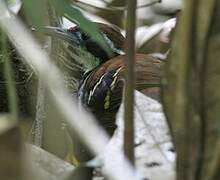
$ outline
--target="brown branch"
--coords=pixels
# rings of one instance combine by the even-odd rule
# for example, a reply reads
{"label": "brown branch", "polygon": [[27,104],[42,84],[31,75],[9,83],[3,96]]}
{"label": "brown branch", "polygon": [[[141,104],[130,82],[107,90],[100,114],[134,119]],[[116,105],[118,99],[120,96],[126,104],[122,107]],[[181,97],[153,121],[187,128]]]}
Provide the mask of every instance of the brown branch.
{"label": "brown branch", "polygon": [[124,150],[125,154],[131,162],[133,165],[134,163],[134,124],[133,119],[134,115],[134,111],[133,107],[134,103],[134,98],[135,76],[134,70],[135,58],[135,37],[136,15],[136,7],[137,1],[135,0],[127,0],[128,10],[126,28],[126,47],[125,68],[125,96],[124,103],[125,101],[124,114],[125,121],[124,140]]}

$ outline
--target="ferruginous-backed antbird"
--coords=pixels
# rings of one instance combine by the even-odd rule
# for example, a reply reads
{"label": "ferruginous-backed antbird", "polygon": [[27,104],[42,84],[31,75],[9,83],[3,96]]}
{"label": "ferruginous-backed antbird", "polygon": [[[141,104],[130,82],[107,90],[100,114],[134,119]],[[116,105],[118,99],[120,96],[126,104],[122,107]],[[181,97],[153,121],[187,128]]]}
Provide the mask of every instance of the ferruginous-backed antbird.
{"label": "ferruginous-backed antbird", "polygon": [[[113,26],[107,25],[108,24],[97,23],[97,26],[109,47],[110,52],[110,56],[102,46],[101,46],[91,37],[87,33],[82,31],[78,26],[68,29],[63,29],[55,27],[46,27],[45,30],[47,34],[58,37],[69,43],[71,48],[80,60],[77,60],[77,64],[84,67],[82,73],[84,73],[83,77],[78,80],[80,81],[77,94],[79,103],[94,115],[98,121],[107,131],[109,135],[113,134],[116,128],[115,119],[116,114],[122,101],[124,82],[124,72],[125,68],[124,63],[124,53],[123,49],[124,43],[124,38],[118,29]],[[152,54],[136,54],[135,57],[136,89],[153,98],[159,99],[161,69],[163,62]],[[87,59],[92,56],[94,58]],[[84,55],[89,54],[90,56]]]}

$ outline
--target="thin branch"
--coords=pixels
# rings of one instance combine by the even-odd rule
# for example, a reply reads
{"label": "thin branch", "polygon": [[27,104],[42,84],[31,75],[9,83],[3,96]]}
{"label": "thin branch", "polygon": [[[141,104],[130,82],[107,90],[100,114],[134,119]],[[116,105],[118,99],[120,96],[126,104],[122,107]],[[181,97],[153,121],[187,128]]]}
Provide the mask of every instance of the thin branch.
{"label": "thin branch", "polygon": [[135,39],[136,17],[136,7],[137,1],[135,0],[128,0],[127,2],[128,6],[128,10],[126,28],[126,42],[125,46],[126,50],[125,63],[125,94],[124,105],[125,103],[124,110],[125,125],[124,136],[124,150],[125,154],[131,162],[133,165],[134,163],[134,122],[133,117],[134,119],[134,98],[135,76],[134,68],[135,62]]}
{"label": "thin branch", "polygon": [[142,8],[145,8],[153,5],[159,3],[161,3],[162,0],[154,0],[156,1],[152,1],[142,5],[136,7],[139,9]]}

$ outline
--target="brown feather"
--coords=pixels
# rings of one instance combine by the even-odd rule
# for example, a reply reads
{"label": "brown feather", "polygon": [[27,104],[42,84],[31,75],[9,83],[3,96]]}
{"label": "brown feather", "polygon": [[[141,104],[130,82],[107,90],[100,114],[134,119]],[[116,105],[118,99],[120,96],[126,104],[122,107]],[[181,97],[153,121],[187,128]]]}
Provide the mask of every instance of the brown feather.
{"label": "brown feather", "polygon": [[[87,77],[86,82],[84,88],[84,104],[94,114],[99,121],[101,125],[103,125],[111,136],[116,127],[115,122],[115,117],[121,103],[123,94],[124,80],[124,72],[125,68],[124,63],[124,59],[125,55],[120,55],[106,62],[91,72]],[[160,88],[161,67],[164,62],[156,58],[151,55],[141,54],[136,54],[135,59],[136,84],[136,89],[153,98],[159,100]],[[100,78],[103,78],[111,72],[112,73],[110,77],[113,83],[114,76],[117,72],[117,78],[112,89],[109,85],[105,85],[110,81],[106,79],[106,83],[101,84],[104,80]],[[105,105],[106,98],[108,92],[109,96],[106,109]],[[89,96],[94,99],[91,103],[87,101]],[[97,84],[101,85],[98,90]],[[102,90],[100,93],[100,89]]]}

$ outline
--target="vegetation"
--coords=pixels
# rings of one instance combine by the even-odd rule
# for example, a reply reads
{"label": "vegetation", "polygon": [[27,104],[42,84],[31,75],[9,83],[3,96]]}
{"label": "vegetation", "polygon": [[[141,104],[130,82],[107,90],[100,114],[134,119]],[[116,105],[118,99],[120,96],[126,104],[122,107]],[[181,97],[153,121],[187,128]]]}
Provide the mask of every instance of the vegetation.
{"label": "vegetation", "polygon": [[[148,2],[132,0],[96,0],[97,4],[81,0],[6,0],[0,2],[0,179],[8,180],[39,179],[91,179],[95,167],[96,176],[104,176],[110,179],[138,179],[136,169],[135,149],[137,145],[134,137],[135,123],[134,109],[135,105],[134,90],[140,88],[142,93],[154,96],[161,92],[161,101],[172,138],[176,153],[176,167],[175,171],[177,180],[220,180],[220,136],[219,105],[220,99],[219,88],[219,52],[220,44],[219,40],[220,26],[218,20],[220,16],[220,2],[212,0],[208,2],[200,0],[184,0],[182,8],[178,6],[179,0],[174,0],[167,4],[157,0]],[[93,157],[97,157],[109,141],[109,134],[97,122],[97,115],[91,113],[93,109],[88,111],[81,106],[80,93],[88,93],[81,90],[87,79],[91,80],[92,74],[96,79],[101,66],[106,63],[90,51],[95,50],[101,50],[102,55],[110,58],[125,57],[123,61],[125,65],[125,87],[123,91],[124,115],[124,149],[114,156],[123,157],[123,152],[129,160],[122,158],[122,166],[116,171],[109,169],[103,169],[99,175],[99,170],[103,165],[99,158],[90,161]],[[115,46],[114,41],[118,43],[117,37],[111,38],[101,31],[99,24],[93,23],[101,19],[101,23],[110,23],[112,28],[117,32],[125,32],[125,41],[124,45]],[[122,68],[120,67],[116,72],[110,71],[113,79],[104,99],[105,103],[104,111],[111,105],[110,96],[117,80],[117,76]],[[137,53],[150,54],[149,62],[153,61],[154,66],[147,64],[136,66]],[[100,87],[101,81],[107,77],[102,74],[88,95],[88,102]],[[137,84],[140,79],[136,72],[143,72],[143,80],[146,73],[151,73],[149,83]],[[97,47],[89,51],[85,41],[95,43]],[[73,44],[73,37],[71,33],[76,31],[75,25],[80,28]],[[48,26],[57,28],[54,34],[48,31]],[[111,111],[106,119],[114,119]],[[162,76],[161,83],[157,83],[156,79]],[[166,179],[166,175],[161,175],[159,179]],[[158,166],[155,162],[149,166]],[[115,97],[120,99],[120,92]],[[175,21],[178,22],[174,31]],[[135,66],[142,70],[136,71]],[[121,102],[117,101],[119,107]]]}

